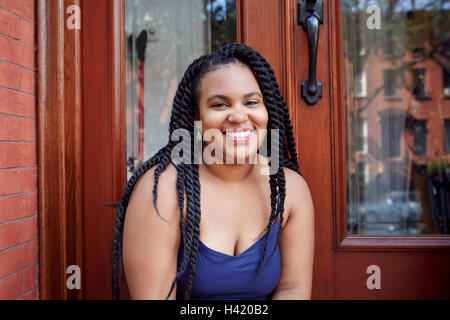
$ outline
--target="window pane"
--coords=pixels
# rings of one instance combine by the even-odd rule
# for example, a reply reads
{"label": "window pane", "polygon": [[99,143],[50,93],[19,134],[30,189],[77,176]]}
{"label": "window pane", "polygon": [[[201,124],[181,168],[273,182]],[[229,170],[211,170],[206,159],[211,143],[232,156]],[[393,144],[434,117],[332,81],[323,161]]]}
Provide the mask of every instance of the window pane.
{"label": "window pane", "polygon": [[450,71],[450,1],[426,0],[343,0],[343,30],[347,133],[348,203],[347,221],[349,234],[450,234],[450,160],[449,145],[450,93],[448,75]]}
{"label": "window pane", "polygon": [[236,42],[236,9],[235,0],[125,0],[126,11],[125,30],[127,47],[126,56],[126,83],[127,127],[127,170],[129,178],[138,167],[168,142],[168,128],[174,94],[186,68],[194,59],[202,55],[216,50],[225,44]]}

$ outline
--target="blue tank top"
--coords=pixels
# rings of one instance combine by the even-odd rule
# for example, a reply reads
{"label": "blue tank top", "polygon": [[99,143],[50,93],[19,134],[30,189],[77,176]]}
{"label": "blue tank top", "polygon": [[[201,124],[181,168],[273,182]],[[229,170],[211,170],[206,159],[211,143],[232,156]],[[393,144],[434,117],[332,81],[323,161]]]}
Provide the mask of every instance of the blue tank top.
{"label": "blue tank top", "polygon": [[[269,232],[267,249],[263,265],[259,275],[257,273],[257,268],[262,257],[264,248],[265,238],[265,234],[260,238],[251,246],[239,255],[233,256],[214,250],[206,246],[203,242],[199,241],[198,257],[196,275],[193,282],[191,294],[191,300],[225,300],[229,299],[236,300],[242,299],[261,300],[270,299],[271,295],[278,283],[281,272],[281,261],[279,245],[270,260],[268,260],[276,244],[279,223],[277,218]],[[189,266],[181,277],[177,285],[177,299],[183,299],[186,286],[189,275]],[[178,257],[178,266],[181,264],[183,256],[183,242],[181,241]],[[177,170],[177,166],[172,163]]]}

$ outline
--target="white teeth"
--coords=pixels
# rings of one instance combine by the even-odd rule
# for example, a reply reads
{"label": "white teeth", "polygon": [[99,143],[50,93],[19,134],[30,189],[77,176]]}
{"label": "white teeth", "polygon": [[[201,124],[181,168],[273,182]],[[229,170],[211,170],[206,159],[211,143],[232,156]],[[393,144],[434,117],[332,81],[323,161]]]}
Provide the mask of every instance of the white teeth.
{"label": "white teeth", "polygon": [[250,135],[252,131],[246,131],[236,132],[228,131],[227,130],[226,135],[228,135],[232,137],[246,137]]}

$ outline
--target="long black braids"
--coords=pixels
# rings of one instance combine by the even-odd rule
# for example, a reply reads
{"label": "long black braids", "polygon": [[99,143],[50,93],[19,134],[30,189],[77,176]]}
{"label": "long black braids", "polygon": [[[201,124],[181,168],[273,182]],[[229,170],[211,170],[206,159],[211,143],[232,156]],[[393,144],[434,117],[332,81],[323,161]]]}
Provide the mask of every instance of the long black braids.
{"label": "long black braids", "polygon": [[[198,254],[201,212],[200,207],[200,193],[199,166],[194,162],[196,155],[194,151],[195,131],[194,125],[195,113],[198,109],[198,85],[205,74],[230,63],[241,63],[247,65],[253,73],[260,87],[269,116],[267,132],[267,156],[271,160],[271,153],[279,155],[279,166],[278,171],[269,177],[271,208],[271,213],[266,230],[264,252],[257,269],[259,273],[263,265],[267,249],[268,235],[275,220],[278,216],[280,220],[277,238],[277,243],[268,260],[272,257],[279,242],[284,213],[284,204],[286,195],[284,167],[290,168],[300,174],[292,127],[287,107],[280,92],[273,70],[268,63],[258,52],[243,44],[234,43],[221,48],[217,53],[205,55],[193,61],[184,74],[180,82],[173,101],[172,113],[169,125],[169,142],[152,157],[139,167],[127,183],[117,209],[114,237],[112,276],[113,298],[120,299],[119,283],[120,267],[122,262],[123,228],[127,206],[134,187],[141,176],[150,169],[155,166],[153,194],[153,204],[158,214],[157,201],[157,187],[160,175],[170,163],[173,148],[177,143],[170,139],[175,129],[185,129],[190,133],[191,141],[181,141],[191,152],[191,156],[183,154],[177,175],[177,187],[183,255],[166,299],[170,296],[176,284],[186,270],[190,271],[184,295],[184,299],[189,299],[195,277]],[[279,136],[278,147],[271,145],[271,129],[279,129]],[[185,225],[184,218],[184,206],[185,200],[187,209]]]}

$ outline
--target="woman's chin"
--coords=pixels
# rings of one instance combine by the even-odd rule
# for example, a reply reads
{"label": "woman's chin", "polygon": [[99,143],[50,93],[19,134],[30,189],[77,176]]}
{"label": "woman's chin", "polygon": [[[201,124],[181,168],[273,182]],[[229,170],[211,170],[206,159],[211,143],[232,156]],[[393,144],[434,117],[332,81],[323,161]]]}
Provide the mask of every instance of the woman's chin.
{"label": "woman's chin", "polygon": [[236,152],[228,153],[226,153],[224,160],[225,165],[226,164],[256,164],[258,160],[258,155],[256,150],[250,152],[249,150],[244,150],[240,153],[237,149]]}

